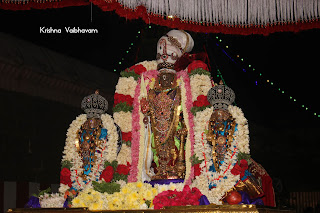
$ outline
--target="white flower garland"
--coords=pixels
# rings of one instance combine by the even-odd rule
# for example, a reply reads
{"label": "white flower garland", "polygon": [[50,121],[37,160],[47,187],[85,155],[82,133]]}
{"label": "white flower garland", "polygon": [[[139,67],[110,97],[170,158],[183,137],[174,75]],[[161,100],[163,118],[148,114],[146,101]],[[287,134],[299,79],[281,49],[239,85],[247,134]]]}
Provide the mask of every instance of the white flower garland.
{"label": "white flower garland", "polygon": [[54,193],[50,194],[45,193],[45,194],[40,196],[39,199],[39,201],[41,208],[62,208],[66,199],[63,197],[65,196],[58,193]]}
{"label": "white flower garland", "polygon": [[[83,163],[80,155],[77,150],[77,146],[79,146],[79,142],[77,137],[77,133],[81,126],[87,119],[86,114],[81,114],[71,123],[67,133],[66,143],[64,148],[62,161],[68,160],[72,163],[71,172],[71,180],[75,189],[80,190],[88,187],[92,187],[92,181],[98,180],[100,175],[104,168],[104,162],[107,161],[111,162],[116,159],[117,155],[117,144],[118,136],[116,127],[111,116],[107,114],[101,115],[101,118],[103,127],[107,129],[107,138],[101,146],[96,148],[95,156],[97,157],[95,164],[92,168],[90,173],[87,177],[87,185],[79,175],[83,172]],[[63,191],[69,189],[62,183],[59,190],[62,194]]]}
{"label": "white flower garland", "polygon": [[[231,171],[233,167],[237,162],[237,153],[242,152],[248,154],[250,153],[249,146],[249,133],[248,128],[247,121],[241,109],[235,106],[229,106],[228,109],[238,125],[235,134],[234,139],[231,144],[232,153],[227,153],[225,157],[224,163],[220,166],[220,172],[212,172],[208,170],[212,164],[212,158],[211,149],[207,142],[204,132],[208,125],[210,117],[213,111],[213,107],[205,109],[205,110],[196,114],[195,119],[195,152],[199,160],[203,160],[200,166],[201,170],[201,175],[197,177],[193,183],[193,186],[197,187],[202,193],[206,195],[211,203],[217,204],[221,204],[220,200],[224,194],[236,184],[240,179],[240,175],[233,175]],[[209,190],[209,183],[213,183],[217,186]]]}
{"label": "white flower garland", "polygon": [[202,75],[197,74],[190,76],[190,83],[192,95],[192,101],[196,101],[198,96],[203,95],[207,96],[208,91],[212,88],[210,77],[207,75],[202,74]]}
{"label": "white flower garland", "polygon": [[115,94],[116,93],[125,95],[129,95],[133,98],[134,97],[135,89],[137,85],[137,81],[135,81],[133,77],[120,77],[116,86]]}

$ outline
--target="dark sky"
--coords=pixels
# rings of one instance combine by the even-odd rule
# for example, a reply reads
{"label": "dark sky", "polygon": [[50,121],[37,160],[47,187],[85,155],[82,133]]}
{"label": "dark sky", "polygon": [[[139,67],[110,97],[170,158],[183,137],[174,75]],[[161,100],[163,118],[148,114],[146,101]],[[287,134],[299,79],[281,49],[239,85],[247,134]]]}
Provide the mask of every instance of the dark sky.
{"label": "dark sky", "polygon": [[[206,49],[209,55],[212,75],[215,81],[221,80],[217,76],[217,68],[221,72],[225,81],[236,92],[236,104],[243,109],[245,115],[249,121],[252,157],[265,166],[272,176],[281,178],[286,186],[293,190],[312,190],[319,189],[316,179],[314,167],[320,163],[320,158],[318,152],[320,145],[318,133],[320,129],[320,119],[314,113],[320,114],[320,102],[318,101],[319,67],[320,30],[316,29],[297,33],[275,33],[268,36],[255,35],[247,36],[191,33],[195,41],[195,51],[200,52]],[[96,7],[86,6],[56,9],[21,11],[0,11],[1,26],[0,31],[75,58],[98,67],[105,69],[105,74],[123,69],[141,61],[155,59],[156,43],[159,37],[170,29],[153,25],[147,25],[140,20],[129,21],[118,17],[114,12],[103,12]],[[40,34],[40,27],[64,28],[69,26],[73,27],[98,29],[99,34]],[[297,185],[301,180],[299,172],[308,171],[307,177],[309,181]]]}

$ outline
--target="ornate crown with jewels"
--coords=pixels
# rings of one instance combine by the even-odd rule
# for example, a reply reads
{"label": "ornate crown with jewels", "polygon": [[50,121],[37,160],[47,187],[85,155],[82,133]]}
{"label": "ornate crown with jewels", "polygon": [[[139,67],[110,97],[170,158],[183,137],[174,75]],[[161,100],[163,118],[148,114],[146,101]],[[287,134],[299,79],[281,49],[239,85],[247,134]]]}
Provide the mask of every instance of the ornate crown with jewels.
{"label": "ornate crown with jewels", "polygon": [[224,85],[223,84],[221,80],[219,84],[219,85],[212,88],[208,91],[207,98],[210,103],[214,108],[215,109],[223,109],[227,110],[229,105],[231,105],[235,100],[235,95],[234,91],[230,88]]}
{"label": "ornate crown with jewels", "polygon": [[100,118],[101,114],[102,114],[107,111],[108,107],[108,102],[105,98],[100,95],[98,89],[95,93],[85,97],[82,101],[81,104],[81,109],[83,109],[87,115],[88,118]]}

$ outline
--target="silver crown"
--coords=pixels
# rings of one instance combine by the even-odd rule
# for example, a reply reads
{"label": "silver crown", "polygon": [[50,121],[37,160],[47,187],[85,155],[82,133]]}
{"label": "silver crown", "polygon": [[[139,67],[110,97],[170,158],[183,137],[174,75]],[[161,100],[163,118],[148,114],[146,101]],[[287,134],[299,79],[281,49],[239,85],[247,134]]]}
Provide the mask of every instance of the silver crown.
{"label": "silver crown", "polygon": [[229,105],[231,105],[235,100],[235,95],[234,91],[230,88],[224,85],[223,84],[221,81],[219,85],[214,87],[209,90],[207,95],[207,99],[213,107],[215,109],[223,109],[227,110]]}
{"label": "silver crown", "polygon": [[85,97],[82,101],[81,104],[81,109],[83,109],[87,115],[87,118],[100,118],[100,115],[107,111],[108,107],[108,102],[105,98],[100,95],[98,89],[95,93]]}

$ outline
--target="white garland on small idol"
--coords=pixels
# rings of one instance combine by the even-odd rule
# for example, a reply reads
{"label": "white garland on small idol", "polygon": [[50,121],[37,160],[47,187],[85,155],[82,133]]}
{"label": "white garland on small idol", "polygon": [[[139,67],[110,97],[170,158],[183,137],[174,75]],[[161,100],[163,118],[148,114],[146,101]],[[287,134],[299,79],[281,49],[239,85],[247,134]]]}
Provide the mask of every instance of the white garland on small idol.
{"label": "white garland on small idol", "polygon": [[[105,140],[101,146],[96,148],[95,156],[97,157],[95,164],[91,169],[90,173],[87,177],[87,185],[79,175],[83,173],[83,163],[80,155],[77,150],[80,144],[77,135],[78,131],[87,119],[86,114],[81,114],[71,123],[69,128],[67,132],[66,144],[63,152],[63,156],[62,161],[68,160],[72,163],[71,172],[71,180],[75,189],[80,190],[88,187],[92,187],[92,181],[96,181],[99,179],[100,175],[104,168],[104,162],[107,161],[111,162],[116,159],[117,155],[117,144],[118,136],[116,127],[111,116],[107,114],[101,115],[101,118],[103,127],[107,129],[107,140]],[[69,189],[62,183],[59,190],[62,193]]]}
{"label": "white garland on small idol", "polygon": [[[250,153],[249,146],[249,133],[248,128],[247,121],[241,109],[235,106],[229,106],[228,109],[232,116],[235,120],[237,124],[237,131],[235,132],[234,139],[231,144],[232,153],[227,153],[225,157],[224,162],[220,167],[220,172],[213,172],[209,171],[210,166],[212,166],[212,156],[211,149],[206,140],[205,129],[207,129],[210,118],[213,111],[213,107],[209,108],[197,113],[195,117],[195,152],[199,160],[203,160],[200,166],[201,170],[201,175],[196,178],[193,183],[193,186],[197,187],[202,193],[206,195],[211,203],[217,204],[221,204],[220,200],[224,194],[236,184],[240,179],[240,175],[233,175],[231,171],[233,167],[237,162],[237,156],[239,152],[242,152],[248,154]],[[209,183],[213,183],[217,186],[209,190]]]}

